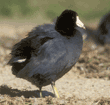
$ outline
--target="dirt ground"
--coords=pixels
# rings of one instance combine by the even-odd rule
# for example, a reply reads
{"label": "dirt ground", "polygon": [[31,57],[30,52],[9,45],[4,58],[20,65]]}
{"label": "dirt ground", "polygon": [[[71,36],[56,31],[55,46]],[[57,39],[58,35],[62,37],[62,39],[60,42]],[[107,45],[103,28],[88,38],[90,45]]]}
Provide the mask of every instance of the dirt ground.
{"label": "dirt ground", "polygon": [[[99,45],[96,46],[93,40],[91,39],[84,41],[83,50],[81,55],[78,61],[74,67],[67,74],[57,81],[56,82],[56,86],[58,90],[60,97],[59,99],[55,98],[52,89],[51,85],[49,85],[45,87],[43,87],[43,97],[45,98],[39,98],[39,92],[37,87],[33,85],[29,82],[23,79],[17,78],[11,73],[11,66],[7,65],[6,65],[9,59],[10,59],[10,55],[11,49],[14,44],[22,39],[28,33],[26,29],[26,31],[20,31],[20,33],[16,32],[14,28],[9,26],[10,28],[9,32],[1,32],[0,37],[0,105],[110,105],[110,46],[108,45],[103,46]],[[2,30],[4,29],[0,30],[0,31],[4,31]],[[12,34],[9,33],[13,32],[12,33]]]}

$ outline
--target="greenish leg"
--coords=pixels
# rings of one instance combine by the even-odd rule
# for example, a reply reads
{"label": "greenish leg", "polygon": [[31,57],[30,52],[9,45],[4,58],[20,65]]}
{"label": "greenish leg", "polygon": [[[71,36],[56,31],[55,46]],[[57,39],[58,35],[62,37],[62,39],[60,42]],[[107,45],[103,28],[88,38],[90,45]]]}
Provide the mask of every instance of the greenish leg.
{"label": "greenish leg", "polygon": [[42,87],[39,88],[40,94],[40,98],[43,98],[42,93]]}
{"label": "greenish leg", "polygon": [[55,86],[55,82],[52,82],[51,84],[56,98],[59,98],[59,95],[56,87]]}

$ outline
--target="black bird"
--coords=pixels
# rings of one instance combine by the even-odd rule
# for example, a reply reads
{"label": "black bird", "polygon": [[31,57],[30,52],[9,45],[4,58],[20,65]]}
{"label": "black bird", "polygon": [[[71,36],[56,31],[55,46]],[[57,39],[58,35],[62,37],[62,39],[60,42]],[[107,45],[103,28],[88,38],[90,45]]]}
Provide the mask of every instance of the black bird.
{"label": "black bird", "polygon": [[110,12],[109,12],[103,16],[102,17],[100,20],[97,31],[96,30],[96,34],[98,35],[98,40],[102,45],[106,44],[110,44]]}
{"label": "black bird", "polygon": [[87,37],[88,35],[88,39],[91,38],[93,39],[96,45],[101,45],[110,44],[110,12],[106,13],[108,14],[103,15],[101,19],[100,20],[100,21],[96,30],[92,30],[88,28],[86,28],[86,30],[88,33]]}
{"label": "black bird", "polygon": [[41,91],[42,87],[47,85],[51,84],[53,88],[55,96],[58,97],[59,97],[57,90],[55,86],[55,81],[60,78],[65,74],[74,66],[78,59],[81,53],[82,48],[83,44],[82,33],[86,31],[82,28],[85,28],[83,23],[79,20],[78,14],[74,11],[70,10],[64,10],[58,18],[55,24],[47,24],[36,27],[30,32],[26,38],[21,40],[19,43],[15,44],[13,48],[11,53],[12,57],[10,61],[7,63],[10,64],[12,67],[12,73],[17,76],[17,77],[26,79],[38,87],[39,87],[40,91],[40,95],[42,98],[42,94]]}

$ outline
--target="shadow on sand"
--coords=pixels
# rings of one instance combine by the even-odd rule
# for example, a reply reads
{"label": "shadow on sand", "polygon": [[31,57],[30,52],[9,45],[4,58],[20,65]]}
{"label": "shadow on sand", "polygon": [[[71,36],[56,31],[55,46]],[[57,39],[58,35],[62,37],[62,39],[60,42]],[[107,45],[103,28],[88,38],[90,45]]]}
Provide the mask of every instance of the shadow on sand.
{"label": "shadow on sand", "polygon": [[[3,95],[9,95],[10,97],[14,97],[18,96],[19,97],[24,96],[26,98],[33,97],[40,98],[40,95],[38,90],[28,91],[27,90],[23,91],[17,89],[13,89],[7,86],[7,85],[4,85],[0,86],[0,94]],[[43,98],[44,97],[49,96],[50,94],[50,96],[54,97],[54,94],[50,92],[46,91],[42,91]]]}

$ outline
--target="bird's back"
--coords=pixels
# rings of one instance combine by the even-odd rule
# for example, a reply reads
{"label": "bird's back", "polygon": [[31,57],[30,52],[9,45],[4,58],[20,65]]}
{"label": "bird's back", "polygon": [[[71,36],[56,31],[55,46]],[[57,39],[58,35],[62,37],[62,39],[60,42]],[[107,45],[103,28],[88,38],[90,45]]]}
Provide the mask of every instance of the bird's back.
{"label": "bird's back", "polygon": [[53,35],[55,34],[50,34],[53,28],[51,28],[55,25],[49,24],[44,24],[46,25],[36,27],[29,33],[27,37],[23,39],[19,42],[13,46],[11,53],[12,57],[8,63],[10,65],[12,65],[12,72],[15,76],[21,69],[23,69],[29,61],[31,57],[33,52],[38,52],[41,45],[42,45],[47,41],[54,38]]}

